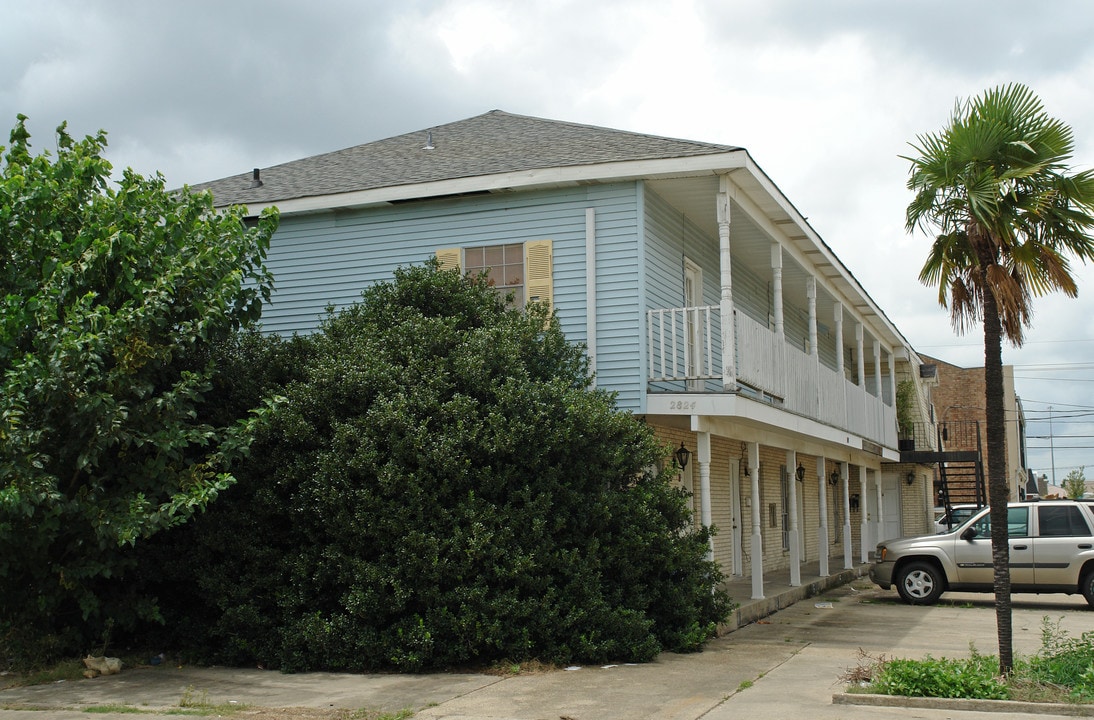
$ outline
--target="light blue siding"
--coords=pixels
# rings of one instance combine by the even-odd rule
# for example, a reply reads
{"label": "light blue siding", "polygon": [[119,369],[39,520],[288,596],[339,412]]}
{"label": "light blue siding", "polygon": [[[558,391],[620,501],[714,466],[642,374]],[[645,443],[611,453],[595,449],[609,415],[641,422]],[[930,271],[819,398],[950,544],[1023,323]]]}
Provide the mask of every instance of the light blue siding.
{"label": "light blue siding", "polygon": [[[679,307],[684,307],[684,257],[699,265],[702,271],[702,305],[717,306],[720,301],[720,265],[718,239],[703,234],[691,220],[653,192],[646,190],[646,250],[646,310]],[[721,348],[720,314],[716,311],[711,314],[714,363],[720,362]],[[664,389],[684,390],[683,384],[666,383]],[[718,390],[718,381],[708,381],[707,390]],[[682,350],[677,361],[682,363]],[[643,335],[646,332],[643,319]]]}
{"label": "light blue siding", "polygon": [[573,342],[586,344],[585,209],[595,209],[598,271],[598,385],[619,392],[619,406],[637,411],[645,384],[640,362],[637,246],[638,204],[635,182],[607,185],[418,202],[355,210],[284,216],[270,247],[267,264],[276,279],[272,301],[263,311],[263,330],[282,334],[305,333],[315,330],[328,304],[339,310],[359,300],[363,290],[371,284],[390,279],[396,267],[425,263],[439,248],[464,247],[552,239],[552,272],[555,308],[566,336]]}
{"label": "light blue siding", "polygon": [[[628,182],[625,195],[617,194],[610,203],[597,205],[595,225],[596,249],[597,386],[616,392],[619,408],[641,413],[644,399],[645,383],[642,360],[643,347],[640,329],[640,264],[639,260],[640,200],[638,185]],[[590,188],[590,198],[597,198],[615,186]]]}

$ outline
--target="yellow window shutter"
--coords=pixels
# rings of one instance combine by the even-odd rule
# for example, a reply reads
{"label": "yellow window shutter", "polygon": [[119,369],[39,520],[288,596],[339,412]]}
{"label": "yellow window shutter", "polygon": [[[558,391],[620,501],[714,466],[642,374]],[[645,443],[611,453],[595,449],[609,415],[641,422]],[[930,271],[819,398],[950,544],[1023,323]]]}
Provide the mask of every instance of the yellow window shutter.
{"label": "yellow window shutter", "polygon": [[437,249],[436,256],[441,270],[447,270],[452,269],[461,270],[461,250],[458,248],[449,248],[447,249]]}
{"label": "yellow window shutter", "polygon": [[528,241],[525,245],[526,286],[526,297],[529,302],[533,301],[546,302],[549,307],[553,307],[552,256],[552,240],[547,240]]}

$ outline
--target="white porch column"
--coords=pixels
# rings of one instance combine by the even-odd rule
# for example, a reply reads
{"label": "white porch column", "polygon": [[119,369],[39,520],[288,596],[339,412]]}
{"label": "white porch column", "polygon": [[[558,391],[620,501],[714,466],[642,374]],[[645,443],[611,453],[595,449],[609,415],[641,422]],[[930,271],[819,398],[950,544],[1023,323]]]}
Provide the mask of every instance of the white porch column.
{"label": "white porch column", "polygon": [[750,551],[751,559],[752,599],[763,599],[763,548],[761,526],[760,487],[759,469],[759,443],[753,442],[748,444],[748,473],[751,481],[750,485],[752,516],[752,530]]}
{"label": "white porch column", "polygon": [[736,390],[735,342],[730,243],[730,201],[732,186],[727,175],[720,175],[719,180],[719,190],[716,201],[720,260],[720,311],[722,362],[722,380],[724,389],[728,391]]}
{"label": "white porch column", "polygon": [[[710,432],[697,432],[697,461],[699,466],[701,513],[701,520],[703,527],[709,529],[712,523],[710,492],[710,473],[711,449]],[[707,558],[713,560],[713,538],[709,538]]]}
{"label": "white porch column", "polygon": [[869,542],[869,518],[868,513],[866,467],[859,465],[860,486],[860,500],[859,504],[860,514],[860,561],[864,563],[868,562]]}
{"label": "white porch column", "polygon": [[845,376],[845,363],[843,323],[843,307],[841,302],[835,302],[833,316],[836,347],[836,369],[838,375]]}
{"label": "white porch column", "polygon": [[896,408],[896,400],[897,388],[895,370],[895,366],[896,356],[894,352],[889,352],[888,355],[889,377],[889,384],[891,395],[891,407]]}
{"label": "white porch column", "polygon": [[876,418],[874,426],[868,429],[874,434],[870,439],[880,442],[886,437],[884,430],[884,415],[880,412],[883,396],[881,369],[881,347],[880,342],[875,339],[873,342],[873,350],[874,372],[877,400],[875,406],[876,411],[873,416]]}
{"label": "white porch column", "polygon": [[876,386],[876,393],[879,400],[883,397],[881,379],[881,347],[880,342],[874,340],[872,344],[875,382]]}
{"label": "white porch column", "polygon": [[826,462],[824,456],[818,456],[816,460],[817,464],[818,488],[818,510],[819,514],[818,537],[819,574],[822,578],[829,574],[829,543]]}
{"label": "white porch column", "polygon": [[858,374],[858,385],[865,390],[865,365],[864,350],[865,346],[864,341],[864,326],[860,323],[856,323],[855,328],[857,372]]}
{"label": "white porch column", "polygon": [[807,280],[806,288],[808,308],[809,338],[809,354],[815,358],[819,356],[818,342],[817,317],[817,311],[816,307],[817,301],[816,276],[810,275]]}
{"label": "white porch column", "polygon": [[[856,367],[858,375],[857,384],[860,388],[862,405],[858,408],[859,418],[849,417],[847,421],[851,422],[851,426],[861,432],[867,427],[869,395],[866,384],[864,352],[865,348],[864,327],[861,322],[856,322]],[[853,408],[848,408],[849,412],[854,412]]]}
{"label": "white porch column", "polygon": [[[876,497],[877,511],[877,515],[875,523],[875,530],[872,538],[873,542],[872,545],[876,546],[876,543],[886,538],[880,537],[884,529],[885,518],[884,511],[882,485],[880,471],[874,471]],[[867,549],[874,549],[872,547]]]}
{"label": "white porch column", "polygon": [[801,558],[798,519],[798,483],[796,473],[798,462],[795,450],[787,450],[787,465],[789,473],[789,493],[788,504],[789,524],[788,535],[790,570],[790,586],[796,587],[801,585],[801,574],[800,570]]}
{"label": "white porch column", "polygon": [[850,518],[849,477],[849,463],[840,463],[840,469],[843,510],[843,534],[844,568],[847,569],[853,568],[851,526]]}
{"label": "white porch column", "polygon": [[773,278],[772,286],[773,296],[774,332],[779,338],[783,337],[785,332],[783,300],[783,260],[781,247],[778,242],[771,242],[771,266]]}

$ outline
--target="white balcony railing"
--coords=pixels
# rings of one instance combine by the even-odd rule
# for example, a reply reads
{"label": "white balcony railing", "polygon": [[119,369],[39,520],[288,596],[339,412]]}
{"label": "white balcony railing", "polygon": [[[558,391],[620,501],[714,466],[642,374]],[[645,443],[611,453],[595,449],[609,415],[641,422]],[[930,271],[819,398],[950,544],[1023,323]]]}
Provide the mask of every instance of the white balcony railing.
{"label": "white balcony railing", "polygon": [[[787,410],[851,432],[888,447],[897,446],[895,410],[865,388],[850,382],[840,374],[819,363],[816,358],[789,344],[762,324],[738,312],[735,316],[736,383],[755,390]],[[648,382],[656,389],[675,391],[705,389],[721,388],[721,383],[702,384],[708,380],[721,380],[720,318],[717,306],[649,310],[647,314],[647,356],[649,360]]]}
{"label": "white balcony railing", "polygon": [[[718,306],[699,306],[693,307],[650,310],[647,314],[649,376],[650,382],[671,381],[693,381],[720,378],[720,336],[715,326],[719,310]],[[716,354],[718,361],[715,365]]]}

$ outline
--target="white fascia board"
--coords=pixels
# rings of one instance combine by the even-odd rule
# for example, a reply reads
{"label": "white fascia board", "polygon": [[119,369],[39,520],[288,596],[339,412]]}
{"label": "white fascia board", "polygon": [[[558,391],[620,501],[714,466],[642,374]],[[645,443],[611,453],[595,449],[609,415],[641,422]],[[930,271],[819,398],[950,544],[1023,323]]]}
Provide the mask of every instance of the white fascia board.
{"label": "white fascia board", "polygon": [[747,153],[743,150],[688,157],[557,167],[385,187],[338,194],[296,198],[274,202],[247,204],[249,214],[256,214],[269,207],[277,207],[283,215],[362,207],[397,201],[485,191],[523,190],[591,183],[609,183],[629,180],[714,175],[733,171],[745,166]]}

